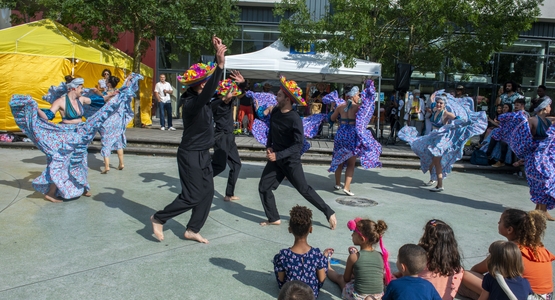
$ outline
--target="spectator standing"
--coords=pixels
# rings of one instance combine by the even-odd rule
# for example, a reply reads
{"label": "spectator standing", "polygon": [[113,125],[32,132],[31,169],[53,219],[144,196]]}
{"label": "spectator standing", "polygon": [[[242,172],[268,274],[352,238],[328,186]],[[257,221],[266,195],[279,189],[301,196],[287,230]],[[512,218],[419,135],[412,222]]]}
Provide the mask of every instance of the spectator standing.
{"label": "spectator standing", "polygon": [[424,111],[425,105],[424,101],[420,97],[420,90],[415,89],[409,96],[406,106],[406,110],[410,113],[409,114],[408,118],[410,126],[415,127],[419,135],[421,135],[423,130],[424,122]]}
{"label": "spectator standing", "polygon": [[511,106],[511,110],[513,109],[513,105],[515,100],[519,98],[521,95],[517,93],[517,91],[518,87],[516,83],[512,81],[509,81],[504,84],[503,89],[503,93],[499,95],[496,101],[496,105],[501,104],[510,104]]}
{"label": "spectator standing", "polygon": [[177,130],[172,126],[172,117],[171,94],[173,93],[173,89],[170,83],[166,81],[166,77],[163,73],[160,76],[160,81],[156,84],[155,89],[155,94],[158,101],[159,113],[160,120],[161,130],[166,130],[165,123],[165,117],[167,114],[168,129],[173,131]]}
{"label": "spectator standing", "polygon": [[107,84],[110,77],[112,77],[112,74],[110,70],[106,69],[105,68],[102,72],[102,80],[101,78],[98,82],[98,90],[100,93],[107,92],[108,88]]}
{"label": "spectator standing", "polygon": [[[246,92],[251,89],[247,80],[239,85],[239,87],[242,91],[242,94],[238,96],[239,100],[239,106],[238,121],[241,126],[239,127],[243,129],[243,133],[248,134],[252,132],[252,128],[254,120],[253,107],[253,101],[252,97],[246,95]],[[246,114],[248,119],[247,128],[243,128],[243,120]]]}

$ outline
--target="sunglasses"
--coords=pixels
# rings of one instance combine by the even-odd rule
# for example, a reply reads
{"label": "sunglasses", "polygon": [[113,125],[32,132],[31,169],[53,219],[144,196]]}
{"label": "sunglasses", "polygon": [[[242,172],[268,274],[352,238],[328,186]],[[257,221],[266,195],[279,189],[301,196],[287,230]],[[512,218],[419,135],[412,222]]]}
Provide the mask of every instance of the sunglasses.
{"label": "sunglasses", "polygon": [[105,73],[102,75],[106,76],[107,75],[111,75],[109,73]]}

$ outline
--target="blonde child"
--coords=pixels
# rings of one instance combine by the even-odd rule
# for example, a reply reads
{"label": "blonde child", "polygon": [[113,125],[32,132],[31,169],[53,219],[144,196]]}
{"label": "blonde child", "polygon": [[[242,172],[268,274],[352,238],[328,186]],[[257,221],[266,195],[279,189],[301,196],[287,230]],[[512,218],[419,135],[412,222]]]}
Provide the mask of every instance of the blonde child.
{"label": "blonde child", "polygon": [[293,234],[295,238],[294,246],[281,250],[274,258],[274,269],[279,288],[281,289],[286,282],[297,280],[307,284],[312,288],[315,299],[318,297],[319,291],[325,281],[328,263],[328,259],[322,254],[318,248],[311,247],[307,242],[307,235],[312,232],[312,211],[306,207],[297,205],[290,210],[289,232]]}
{"label": "blonde child", "polygon": [[[498,229],[499,233],[510,241],[516,244],[520,250],[524,267],[522,276],[528,280],[534,293],[542,295],[545,299],[552,300],[553,284],[553,276],[552,261],[555,260],[555,256],[543,246],[542,239],[546,229],[546,219],[542,212],[535,210],[528,213],[524,211],[516,209],[507,209],[502,214],[499,221]],[[487,262],[488,258],[472,267],[470,271],[465,271],[463,278],[462,284],[474,293],[474,295],[465,293],[463,296],[474,299],[481,294],[483,274],[488,272]]]}
{"label": "blonde child", "polygon": [[533,294],[530,284],[522,275],[524,270],[522,258],[519,247],[515,243],[508,241],[496,241],[489,246],[489,255],[487,259],[487,264],[488,272],[484,277],[482,283],[482,290],[479,300],[484,300],[493,299],[497,300],[522,299],[527,299],[530,294]]}
{"label": "blonde child", "polygon": [[458,245],[452,228],[443,221],[434,219],[427,222],[424,229],[424,233],[420,240],[418,245],[422,247],[427,253],[427,266],[418,276],[431,282],[443,300],[452,300],[456,295],[462,280],[464,270],[461,264],[461,257],[458,249]]}
{"label": "blonde child", "polygon": [[[340,274],[335,271],[328,265],[328,278],[339,285],[342,290],[342,295],[343,299],[373,299],[378,300],[382,298],[384,287],[384,277],[387,285],[391,277],[388,261],[388,252],[383,246],[382,237],[387,229],[386,223],[379,219],[377,223],[368,219],[357,218],[348,222],[348,227],[352,232],[352,240],[354,244],[360,246],[360,250],[357,252],[355,247],[349,247],[350,254],[347,260],[344,274]],[[375,250],[374,245],[380,242],[381,253]],[[334,249],[329,249],[332,251],[325,251],[326,256],[332,253]]]}

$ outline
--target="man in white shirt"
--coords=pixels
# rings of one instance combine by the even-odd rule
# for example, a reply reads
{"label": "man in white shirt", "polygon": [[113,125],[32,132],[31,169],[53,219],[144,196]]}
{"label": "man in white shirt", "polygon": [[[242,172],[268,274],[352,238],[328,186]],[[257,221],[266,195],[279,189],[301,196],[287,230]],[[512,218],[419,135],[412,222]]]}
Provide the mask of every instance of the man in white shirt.
{"label": "man in white shirt", "polygon": [[165,123],[165,117],[167,114],[168,130],[176,130],[172,125],[172,115],[171,96],[173,92],[172,86],[167,82],[165,81],[166,77],[163,73],[160,76],[160,82],[157,83],[155,87],[155,96],[158,101],[158,105],[159,109],[161,130],[166,130]]}

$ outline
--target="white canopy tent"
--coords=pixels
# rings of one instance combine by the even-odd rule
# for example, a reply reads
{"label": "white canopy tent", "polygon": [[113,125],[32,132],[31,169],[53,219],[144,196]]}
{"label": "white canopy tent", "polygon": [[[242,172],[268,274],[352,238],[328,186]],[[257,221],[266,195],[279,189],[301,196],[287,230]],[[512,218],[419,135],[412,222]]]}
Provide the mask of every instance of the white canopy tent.
{"label": "white canopy tent", "polygon": [[[333,68],[330,66],[331,62],[336,56],[328,52],[313,54],[293,54],[279,39],[267,47],[258,51],[244,54],[226,56],[225,61],[225,69],[239,70],[244,78],[263,79],[277,79],[281,74],[290,80],[310,82],[329,82],[355,84],[362,84],[367,78],[378,79],[376,100],[378,101],[378,112],[380,108],[379,99],[381,84],[381,64],[358,59],[357,58],[355,67],[351,68],[342,67],[338,68]],[[379,120],[380,114],[378,113],[378,118],[377,123],[379,132]]]}

